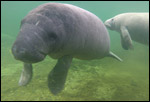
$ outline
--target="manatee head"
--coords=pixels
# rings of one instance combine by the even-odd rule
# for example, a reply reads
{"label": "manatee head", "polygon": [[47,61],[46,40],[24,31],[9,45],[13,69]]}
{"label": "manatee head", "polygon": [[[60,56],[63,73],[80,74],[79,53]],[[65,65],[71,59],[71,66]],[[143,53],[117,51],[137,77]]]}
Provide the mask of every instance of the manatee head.
{"label": "manatee head", "polygon": [[37,26],[32,24],[31,24],[26,23],[22,25],[19,33],[16,40],[13,45],[12,48],[12,52],[14,56],[17,60],[20,60],[27,63],[35,63],[43,60],[47,54],[51,52],[53,49],[55,42],[56,37],[54,33],[48,33],[40,27]]}
{"label": "manatee head", "polygon": [[111,30],[115,30],[115,19],[113,18],[111,18],[107,20],[106,19],[105,23],[104,23],[107,28]]}
{"label": "manatee head", "polygon": [[120,33],[120,28],[122,25],[123,24],[126,22],[126,17],[124,13],[122,14],[120,14],[113,17],[105,21],[105,23],[104,23],[107,28],[111,30],[119,31]]}

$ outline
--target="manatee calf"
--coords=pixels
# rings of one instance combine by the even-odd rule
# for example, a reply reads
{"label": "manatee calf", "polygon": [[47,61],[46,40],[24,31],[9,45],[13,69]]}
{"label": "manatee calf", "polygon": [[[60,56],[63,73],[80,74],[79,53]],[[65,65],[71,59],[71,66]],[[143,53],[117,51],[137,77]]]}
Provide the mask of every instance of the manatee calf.
{"label": "manatee calf", "polygon": [[121,34],[121,43],[123,48],[127,50],[129,49],[133,49],[132,40],[133,38],[133,40],[142,44],[149,45],[149,13],[122,13],[124,14],[120,14],[116,16],[105,21],[105,25],[108,29],[117,31],[118,32]]}
{"label": "manatee calf", "polygon": [[12,52],[15,58],[24,62],[24,67],[19,81],[19,85],[27,85],[30,81],[32,77],[32,64],[43,60],[47,54],[54,59],[58,59],[57,63],[48,76],[48,86],[51,92],[55,94],[59,93],[64,87],[65,82],[67,75],[67,73],[73,58],[76,58],[86,60],[99,59],[108,56],[115,58],[121,61],[121,59],[111,52],[109,51],[110,45],[110,39],[106,28],[101,20],[96,16],[88,11],[78,7],[69,4],[51,3],[47,3],[41,5],[29,12],[27,16],[21,21],[21,25],[19,35],[14,43],[12,48]]}

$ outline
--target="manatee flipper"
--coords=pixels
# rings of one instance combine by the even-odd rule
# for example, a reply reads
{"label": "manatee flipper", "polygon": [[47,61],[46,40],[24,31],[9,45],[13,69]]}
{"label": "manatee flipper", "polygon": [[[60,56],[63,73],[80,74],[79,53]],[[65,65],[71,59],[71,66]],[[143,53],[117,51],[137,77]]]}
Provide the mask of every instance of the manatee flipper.
{"label": "manatee flipper", "polygon": [[28,84],[32,78],[32,64],[26,63],[24,63],[24,65],[21,75],[19,82],[19,86],[23,86]]}
{"label": "manatee flipper", "polygon": [[116,59],[120,61],[124,61],[112,52],[110,51],[108,55],[108,56]]}
{"label": "manatee flipper", "polygon": [[121,26],[120,30],[121,28],[121,42],[122,46],[125,50],[132,49],[133,49],[132,40],[128,31],[126,27],[125,26]]}
{"label": "manatee flipper", "polygon": [[50,73],[49,72],[48,81],[48,86],[51,92],[55,95],[59,93],[64,87],[64,86],[66,79],[68,70],[72,61],[72,58],[74,57],[68,56],[64,56],[62,57],[59,59],[58,59],[57,63]]}

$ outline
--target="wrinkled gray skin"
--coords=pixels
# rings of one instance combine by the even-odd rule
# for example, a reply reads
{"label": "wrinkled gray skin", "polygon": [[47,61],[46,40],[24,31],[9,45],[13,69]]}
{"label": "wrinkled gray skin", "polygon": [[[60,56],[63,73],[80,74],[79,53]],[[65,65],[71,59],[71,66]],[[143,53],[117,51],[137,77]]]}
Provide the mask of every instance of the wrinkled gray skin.
{"label": "wrinkled gray skin", "polygon": [[105,21],[105,25],[108,29],[113,30],[114,30],[120,33],[121,37],[121,43],[123,48],[127,50],[129,49],[133,49],[132,40],[133,40],[142,44],[150,46],[149,45],[149,13],[122,13],[124,14],[120,14],[116,16]]}
{"label": "wrinkled gray skin", "polygon": [[47,54],[48,55],[53,58],[59,60],[55,66],[48,76],[48,86],[51,92],[56,95],[64,88],[65,81],[67,76],[67,73],[73,58],[76,58],[86,60],[99,59],[108,56],[115,58],[121,61],[121,59],[111,52],[109,50],[110,41],[108,33],[103,23],[98,17],[91,13],[78,7],[71,5],[67,4],[51,3],[48,3],[41,5],[29,12],[27,16],[22,20],[19,34],[12,48],[12,52],[15,58],[24,62],[24,67],[19,81],[19,85],[27,85],[30,81],[32,77],[32,64],[43,60]]}

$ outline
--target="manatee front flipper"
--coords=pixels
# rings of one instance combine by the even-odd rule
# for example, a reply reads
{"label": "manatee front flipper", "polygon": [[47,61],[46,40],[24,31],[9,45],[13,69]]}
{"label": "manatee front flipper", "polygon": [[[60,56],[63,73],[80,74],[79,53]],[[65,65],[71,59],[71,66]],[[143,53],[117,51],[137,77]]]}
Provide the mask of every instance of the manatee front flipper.
{"label": "manatee front flipper", "polygon": [[132,41],[129,33],[126,27],[125,26],[121,26],[120,30],[121,28],[121,42],[122,46],[125,50],[132,49],[133,49]]}
{"label": "manatee front flipper", "polygon": [[24,67],[22,72],[21,75],[19,82],[19,85],[22,86],[27,85],[30,81],[32,78],[32,64],[24,63]]}
{"label": "manatee front flipper", "polygon": [[62,58],[58,59],[58,61],[54,68],[52,70],[49,74],[48,79],[48,86],[51,92],[55,95],[59,93],[64,87],[64,86],[66,79],[68,70],[72,61],[72,57],[70,56],[63,56]]}

